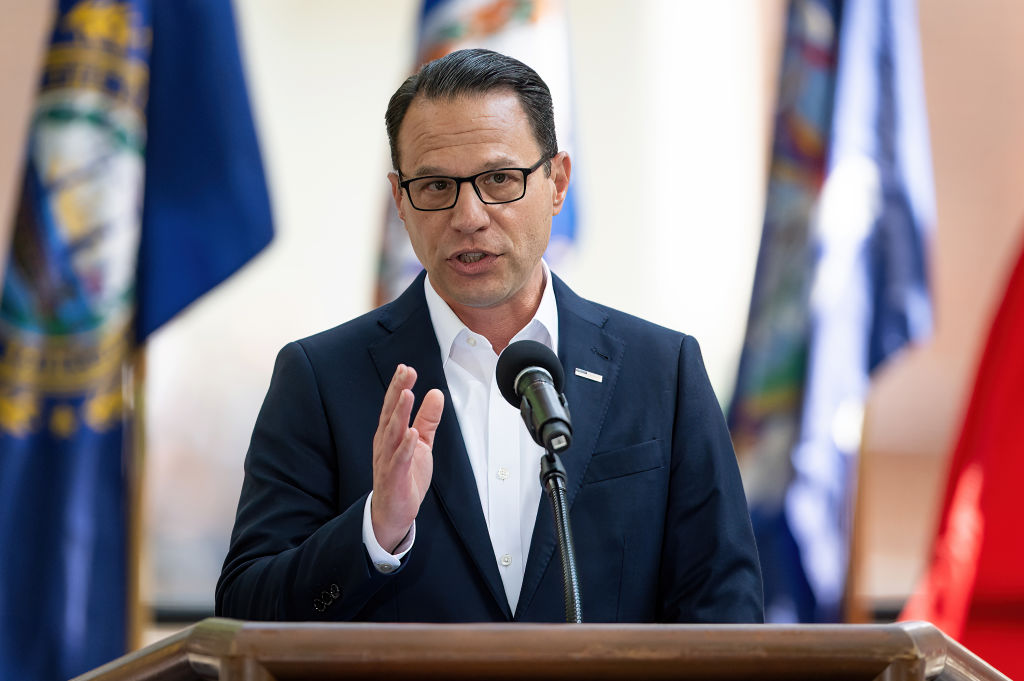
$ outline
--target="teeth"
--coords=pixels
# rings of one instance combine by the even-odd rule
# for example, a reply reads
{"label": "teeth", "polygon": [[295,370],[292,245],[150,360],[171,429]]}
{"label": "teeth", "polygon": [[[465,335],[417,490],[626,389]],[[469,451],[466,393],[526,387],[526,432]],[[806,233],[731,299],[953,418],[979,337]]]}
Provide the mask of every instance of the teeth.
{"label": "teeth", "polygon": [[460,261],[467,264],[476,262],[484,258],[484,253],[465,253],[459,255],[458,258]]}

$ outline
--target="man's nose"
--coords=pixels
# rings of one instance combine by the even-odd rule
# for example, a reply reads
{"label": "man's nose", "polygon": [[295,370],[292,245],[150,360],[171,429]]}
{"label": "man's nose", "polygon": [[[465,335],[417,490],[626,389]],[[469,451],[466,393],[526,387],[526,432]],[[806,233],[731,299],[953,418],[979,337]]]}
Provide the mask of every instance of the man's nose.
{"label": "man's nose", "polygon": [[490,217],[486,206],[477,194],[472,182],[466,180],[460,186],[460,190],[455,204],[451,209],[451,223],[452,227],[461,231],[475,231],[486,227]]}

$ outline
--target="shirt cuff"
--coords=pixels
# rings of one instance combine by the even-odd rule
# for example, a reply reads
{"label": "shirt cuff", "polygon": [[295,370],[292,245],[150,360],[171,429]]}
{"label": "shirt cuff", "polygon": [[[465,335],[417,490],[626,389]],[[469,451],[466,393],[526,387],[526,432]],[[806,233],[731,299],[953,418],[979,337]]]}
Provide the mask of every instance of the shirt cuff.
{"label": "shirt cuff", "polygon": [[409,532],[392,554],[385,550],[377,541],[373,530],[371,516],[371,503],[373,491],[371,491],[366,500],[364,507],[362,532],[364,545],[371,561],[379,572],[387,574],[395,571],[400,567],[402,558],[410,551],[414,543],[416,526],[414,521]]}

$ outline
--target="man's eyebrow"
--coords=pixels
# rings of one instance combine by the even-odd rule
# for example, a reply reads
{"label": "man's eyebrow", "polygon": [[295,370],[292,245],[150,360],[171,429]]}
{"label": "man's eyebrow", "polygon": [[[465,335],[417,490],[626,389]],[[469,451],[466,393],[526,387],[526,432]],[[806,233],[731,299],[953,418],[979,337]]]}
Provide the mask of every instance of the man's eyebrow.
{"label": "man's eyebrow", "polygon": [[[503,156],[494,159],[482,165],[476,172],[484,172],[501,168],[520,167],[519,161]],[[450,177],[454,175],[436,166],[419,166],[408,177],[415,178],[429,176],[439,176]]]}
{"label": "man's eyebrow", "polygon": [[444,171],[434,166],[422,166],[415,169],[408,177],[437,176],[443,176],[445,175]]}

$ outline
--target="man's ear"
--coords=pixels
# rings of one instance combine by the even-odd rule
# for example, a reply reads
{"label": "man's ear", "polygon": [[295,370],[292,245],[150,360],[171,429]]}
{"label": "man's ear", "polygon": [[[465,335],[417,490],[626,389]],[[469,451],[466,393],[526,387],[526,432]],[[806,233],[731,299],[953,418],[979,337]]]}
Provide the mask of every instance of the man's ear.
{"label": "man's ear", "polygon": [[403,203],[402,200],[402,189],[399,183],[399,178],[397,173],[393,172],[388,172],[388,179],[390,183],[392,196],[394,202],[400,219],[405,220]]}
{"label": "man's ear", "polygon": [[568,190],[571,172],[571,160],[567,152],[562,151],[552,158],[551,179],[554,185],[553,198],[553,215],[557,215],[563,207]]}

